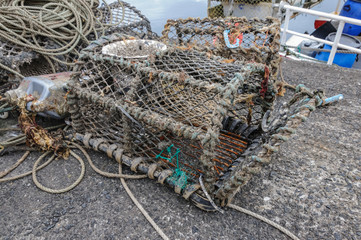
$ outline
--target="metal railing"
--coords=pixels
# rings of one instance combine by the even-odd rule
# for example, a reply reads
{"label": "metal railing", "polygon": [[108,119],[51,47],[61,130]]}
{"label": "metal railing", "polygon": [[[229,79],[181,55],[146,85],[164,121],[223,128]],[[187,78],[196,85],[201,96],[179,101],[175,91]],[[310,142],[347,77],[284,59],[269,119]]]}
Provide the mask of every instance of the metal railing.
{"label": "metal railing", "polygon": [[[359,20],[352,18],[321,12],[313,10],[296,7],[285,4],[280,3],[280,9],[282,8],[286,10],[286,12],[284,24],[284,28],[281,29],[282,33],[281,40],[281,45],[286,46],[287,34],[290,34],[302,37],[330,45],[332,48],[328,60],[327,65],[332,65],[337,49],[340,48],[354,52],[361,55],[361,51],[360,49],[345,45],[340,43],[341,36],[346,22],[348,23],[361,26],[361,20]],[[288,29],[291,16],[292,12],[299,12],[326,18],[338,21],[339,23],[334,41],[333,42],[329,41],[309,35],[296,32]]]}

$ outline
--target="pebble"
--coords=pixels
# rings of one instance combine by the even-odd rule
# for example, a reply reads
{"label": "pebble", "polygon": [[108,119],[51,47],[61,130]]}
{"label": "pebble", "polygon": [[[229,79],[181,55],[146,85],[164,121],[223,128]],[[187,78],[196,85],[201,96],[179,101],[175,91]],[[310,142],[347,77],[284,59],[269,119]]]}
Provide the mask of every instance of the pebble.
{"label": "pebble", "polygon": [[334,234],[335,240],[342,240],[341,234],[340,233],[336,233]]}
{"label": "pebble", "polygon": [[317,203],[316,206],[316,208],[321,208],[322,207],[322,203]]}
{"label": "pebble", "polygon": [[199,232],[199,229],[195,226],[192,227],[192,232],[193,234]]}
{"label": "pebble", "polygon": [[54,217],[52,220],[53,223],[55,223],[59,222],[60,218],[58,217]]}
{"label": "pebble", "polygon": [[69,230],[73,227],[75,226],[73,224],[69,224],[64,227],[66,230]]}
{"label": "pebble", "polygon": [[43,229],[46,233],[47,232],[53,228],[54,228],[56,224],[52,224],[48,226]]}
{"label": "pebble", "polygon": [[24,236],[26,236],[32,233],[34,231],[31,229],[26,229],[24,232]]}

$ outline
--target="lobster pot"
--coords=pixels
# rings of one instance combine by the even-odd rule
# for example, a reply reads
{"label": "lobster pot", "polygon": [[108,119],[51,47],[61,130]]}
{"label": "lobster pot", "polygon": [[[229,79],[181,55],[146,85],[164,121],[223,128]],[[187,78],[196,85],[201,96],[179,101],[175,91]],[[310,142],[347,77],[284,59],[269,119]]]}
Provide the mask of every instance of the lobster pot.
{"label": "lobster pot", "polygon": [[219,57],[209,56],[205,53],[174,48],[157,41],[134,39],[126,35],[114,34],[110,37],[101,39],[83,50],[80,59],[81,64],[77,68],[78,75],[73,78],[68,99],[73,127],[76,133],[91,136],[123,149],[125,154],[131,158],[140,159],[145,163],[158,169],[168,171],[168,179],[179,193],[191,186],[197,185],[200,175],[204,176],[205,187],[210,194],[214,196],[218,181],[238,163],[237,159],[246,150],[248,143],[258,129],[264,112],[271,108],[275,93],[272,84],[265,76],[266,68],[264,64],[230,63]]}
{"label": "lobster pot", "polygon": [[155,36],[151,29],[150,22],[138,9],[126,2],[122,1],[115,1],[107,6],[103,5],[97,10],[97,13],[102,22],[102,23],[110,25],[106,31],[106,35],[109,35],[113,33],[117,32],[130,35],[135,36],[139,38],[150,38]]}
{"label": "lobster pot", "polygon": [[234,18],[214,19],[204,18],[206,19],[193,18],[173,20],[168,20],[162,33],[162,41],[167,44],[170,44],[187,48],[193,48],[199,51],[204,52],[210,55],[216,55],[228,59],[229,62],[237,60],[266,64],[269,67],[272,78],[276,77],[280,60],[279,52],[280,46],[280,21],[274,18],[268,18],[261,20],[256,18],[248,20],[245,18]]}

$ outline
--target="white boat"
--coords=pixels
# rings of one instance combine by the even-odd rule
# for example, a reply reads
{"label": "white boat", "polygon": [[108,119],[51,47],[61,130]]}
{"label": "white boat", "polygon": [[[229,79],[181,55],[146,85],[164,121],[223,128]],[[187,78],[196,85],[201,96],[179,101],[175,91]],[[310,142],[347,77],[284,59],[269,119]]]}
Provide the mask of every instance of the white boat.
{"label": "white boat", "polygon": [[[327,62],[328,65],[335,64],[344,67],[361,69],[361,61],[358,61],[358,54],[361,54],[361,44],[360,40],[361,30],[361,0],[348,0],[343,6],[339,15],[338,10],[340,4],[340,0],[334,13],[327,13],[306,9],[298,8],[287,4],[280,7],[286,10],[286,14],[284,24],[282,31],[281,43],[283,51],[281,54],[288,57],[299,60],[308,61]],[[305,34],[289,30],[289,21],[294,11],[318,16],[320,20],[315,25],[318,29],[311,34]],[[289,34],[293,36],[287,38]],[[321,21],[323,21],[323,26]]]}

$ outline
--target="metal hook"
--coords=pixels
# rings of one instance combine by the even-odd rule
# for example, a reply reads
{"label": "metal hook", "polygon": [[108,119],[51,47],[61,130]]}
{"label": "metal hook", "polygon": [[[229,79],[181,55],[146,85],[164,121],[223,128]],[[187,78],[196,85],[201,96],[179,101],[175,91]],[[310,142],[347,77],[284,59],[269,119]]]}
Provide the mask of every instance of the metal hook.
{"label": "metal hook", "polygon": [[224,30],[223,34],[226,45],[229,48],[235,48],[239,47],[240,43],[240,41],[237,37],[236,42],[235,44],[231,44],[229,40],[228,33],[229,35],[230,30]]}

